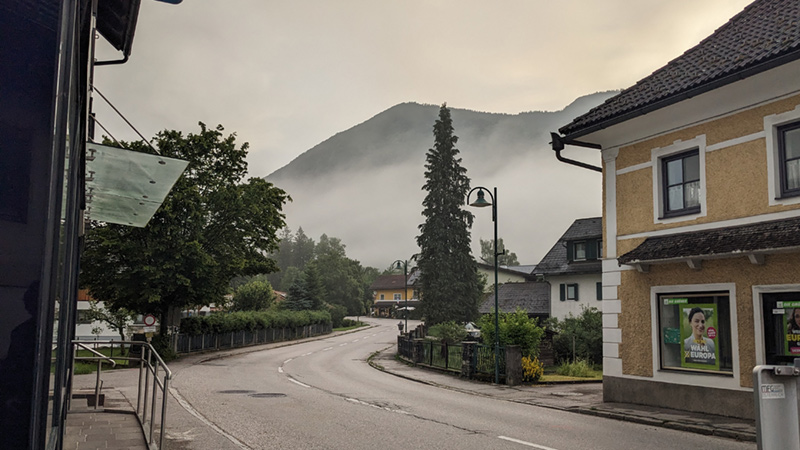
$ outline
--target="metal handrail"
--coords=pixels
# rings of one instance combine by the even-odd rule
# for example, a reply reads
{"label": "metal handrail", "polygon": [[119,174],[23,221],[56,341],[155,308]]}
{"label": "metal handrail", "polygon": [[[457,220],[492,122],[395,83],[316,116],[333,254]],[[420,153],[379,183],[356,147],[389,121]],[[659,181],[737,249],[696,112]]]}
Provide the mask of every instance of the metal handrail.
{"label": "metal handrail", "polygon": [[[92,344],[108,346],[112,347],[118,345],[122,347],[140,346],[140,357],[121,356],[115,358],[118,360],[135,361],[139,363],[139,377],[137,386],[136,414],[150,448],[155,449],[162,448],[166,418],[166,412],[169,384],[174,375],[150,343],[138,341],[83,341],[75,340],[72,344],[86,348],[83,344]],[[160,421],[159,426],[160,430],[157,442],[154,438],[156,415],[156,407],[159,389],[161,393]],[[80,357],[79,359],[100,360],[96,357]],[[111,359],[104,355],[100,354],[104,359]],[[153,383],[149,382],[152,375]],[[162,375],[158,375],[161,368]],[[100,353],[87,349],[95,353]]]}
{"label": "metal handrail", "polygon": [[[110,363],[112,367],[116,367],[116,362],[112,358],[108,357],[97,351],[88,347],[82,343],[76,343],[76,347],[74,350],[74,361],[97,361],[96,383],[94,393],[94,408],[97,409],[100,402],[99,402],[102,385],[101,377],[102,363],[105,362]],[[78,347],[88,351],[97,356],[93,357],[77,357],[77,351]]]}

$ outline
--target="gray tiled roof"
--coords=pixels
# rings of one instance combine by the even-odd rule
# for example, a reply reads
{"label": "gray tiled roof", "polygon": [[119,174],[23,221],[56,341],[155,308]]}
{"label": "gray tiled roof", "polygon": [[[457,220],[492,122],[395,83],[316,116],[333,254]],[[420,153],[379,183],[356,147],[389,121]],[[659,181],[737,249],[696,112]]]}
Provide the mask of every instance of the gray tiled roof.
{"label": "gray tiled roof", "polygon": [[631,264],[707,257],[742,256],[749,253],[766,254],[777,250],[795,247],[800,247],[800,217],[791,219],[779,220],[746,225],[648,238],[635,249],[619,257],[619,264]]}
{"label": "gray tiled roof", "polygon": [[[525,266],[498,266],[498,273],[505,273],[518,276],[525,277],[529,276],[533,271],[536,266],[527,265]],[[486,270],[494,272],[494,265],[477,262],[477,266]]]}
{"label": "gray tiled roof", "polygon": [[386,289],[400,289],[402,290],[405,286],[404,279],[404,275],[381,275],[371,284],[369,289],[373,290]]}
{"label": "gray tiled roof", "polygon": [[593,273],[602,273],[601,260],[569,262],[567,256],[566,242],[572,240],[576,240],[602,237],[602,217],[577,219],[567,230],[540,262],[537,264],[535,273],[550,275]]}
{"label": "gray tiled roof", "polygon": [[[499,285],[498,290],[498,308],[500,312],[515,312],[517,308],[521,308],[531,314],[549,314],[550,310],[550,284],[546,282],[523,282],[519,283],[507,283]],[[486,295],[484,301],[479,308],[479,312],[482,314],[494,313],[494,294],[493,292]]]}
{"label": "gray tiled roof", "polygon": [[742,78],[800,58],[800,2],[796,0],[757,0],[751,4],[698,44],[647,77],[559,129],[560,134],[578,136],[591,132],[594,126],[603,127],[626,120],[634,113],[652,111],[700,93],[705,89],[718,87],[737,81]]}

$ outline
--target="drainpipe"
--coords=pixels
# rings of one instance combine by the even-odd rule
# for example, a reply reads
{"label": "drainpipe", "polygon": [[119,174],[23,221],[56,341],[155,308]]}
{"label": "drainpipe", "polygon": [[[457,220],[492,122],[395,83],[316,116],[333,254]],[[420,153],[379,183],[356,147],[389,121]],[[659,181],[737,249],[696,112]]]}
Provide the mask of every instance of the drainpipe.
{"label": "drainpipe", "polygon": [[565,147],[565,145],[571,145],[595,149],[601,150],[602,149],[601,145],[565,138],[555,133],[550,132],[552,141],[550,143],[553,149],[556,153],[556,157],[559,161],[593,171],[602,172],[602,168],[589,164],[567,158],[562,156],[561,152]]}

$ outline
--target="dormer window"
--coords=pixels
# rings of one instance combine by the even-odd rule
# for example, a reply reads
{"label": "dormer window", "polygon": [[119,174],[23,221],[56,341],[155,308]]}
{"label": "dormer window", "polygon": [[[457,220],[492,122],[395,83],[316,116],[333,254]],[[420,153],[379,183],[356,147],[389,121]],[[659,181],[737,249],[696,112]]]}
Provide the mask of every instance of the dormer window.
{"label": "dormer window", "polygon": [[601,254],[602,242],[600,239],[584,239],[586,240],[570,241],[566,243],[567,251],[567,258],[570,262],[577,261],[586,261],[597,260]]}
{"label": "dormer window", "polygon": [[586,250],[586,244],[585,240],[580,242],[575,242],[574,247],[574,260],[578,261],[587,259]]}

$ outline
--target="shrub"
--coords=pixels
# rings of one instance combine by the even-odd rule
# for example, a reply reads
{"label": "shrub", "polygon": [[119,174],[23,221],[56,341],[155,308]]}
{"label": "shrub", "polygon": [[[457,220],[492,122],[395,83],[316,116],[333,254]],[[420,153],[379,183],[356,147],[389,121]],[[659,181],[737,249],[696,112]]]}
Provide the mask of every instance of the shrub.
{"label": "shrub", "polygon": [[542,377],[544,372],[544,368],[540,361],[535,356],[532,360],[530,357],[524,356],[522,359],[523,377],[523,381],[530,382],[538,382],[541,377]]}
{"label": "shrub", "polygon": [[563,363],[558,367],[556,371],[559,375],[577,377],[593,377],[593,368],[587,360],[583,359],[579,359],[573,362],[567,362]]}
{"label": "shrub", "polygon": [[331,318],[332,325],[334,328],[338,328],[342,327],[343,320],[347,314],[347,308],[342,305],[328,305],[328,310],[330,314]]}
{"label": "shrub", "polygon": [[463,325],[458,324],[453,321],[448,321],[437,324],[431,327],[428,331],[428,335],[439,338],[444,343],[455,343],[463,341],[467,337],[467,332]]}
{"label": "shrub", "polygon": [[[501,313],[498,318],[500,335],[499,340],[501,346],[512,345],[517,345],[521,347],[522,356],[538,357],[539,351],[539,345],[544,334],[544,329],[538,325],[538,319],[534,318],[529,318],[526,312],[520,309],[513,313]],[[480,329],[483,342],[489,344],[494,343],[495,339],[495,327],[493,314],[488,314],[483,316],[478,320],[477,325]]]}
{"label": "shrub", "polygon": [[239,287],[234,294],[231,309],[233,311],[259,311],[267,309],[275,301],[275,295],[272,286],[266,281],[252,281]]}
{"label": "shrub", "polygon": [[[580,315],[576,317],[571,315],[562,321],[551,319],[550,325],[556,334],[553,338],[553,348],[556,360],[563,363],[580,359],[585,359],[592,364],[602,364],[602,314],[597,308],[584,308]],[[574,344],[574,355],[573,352],[573,342]]]}
{"label": "shrub", "polygon": [[301,327],[306,325],[331,323],[331,314],[327,311],[290,311],[274,309],[264,311],[243,311],[228,313],[219,313],[206,316],[200,316],[188,317],[181,320],[180,331],[185,334],[192,335],[246,331],[270,328]]}

